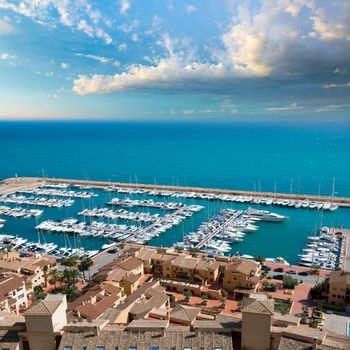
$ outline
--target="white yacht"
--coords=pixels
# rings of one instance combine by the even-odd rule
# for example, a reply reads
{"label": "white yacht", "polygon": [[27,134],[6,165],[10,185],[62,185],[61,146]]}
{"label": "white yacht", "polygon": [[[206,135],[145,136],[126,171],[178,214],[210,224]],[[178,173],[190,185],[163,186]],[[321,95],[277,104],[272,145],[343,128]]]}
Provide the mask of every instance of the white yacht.
{"label": "white yacht", "polygon": [[279,214],[274,213],[264,210],[257,210],[252,208],[248,208],[248,209],[246,212],[247,215],[258,218],[262,221],[273,222],[281,222],[288,218],[287,217]]}

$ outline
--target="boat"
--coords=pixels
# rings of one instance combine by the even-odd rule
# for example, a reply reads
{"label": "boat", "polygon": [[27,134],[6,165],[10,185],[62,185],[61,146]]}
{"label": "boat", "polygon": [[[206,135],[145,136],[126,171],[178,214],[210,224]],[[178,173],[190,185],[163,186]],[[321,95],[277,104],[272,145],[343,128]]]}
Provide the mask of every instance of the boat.
{"label": "boat", "polygon": [[253,217],[258,218],[262,221],[271,222],[281,222],[288,218],[287,217],[279,214],[274,213],[264,210],[257,210],[252,208],[248,208],[248,209],[246,212],[246,214]]}

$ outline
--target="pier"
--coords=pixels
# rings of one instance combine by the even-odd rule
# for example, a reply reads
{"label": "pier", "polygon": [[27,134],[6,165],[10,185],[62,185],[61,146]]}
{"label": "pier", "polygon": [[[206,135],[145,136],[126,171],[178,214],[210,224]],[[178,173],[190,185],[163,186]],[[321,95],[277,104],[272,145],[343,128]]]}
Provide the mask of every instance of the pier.
{"label": "pier", "polygon": [[237,211],[231,216],[221,225],[219,227],[209,234],[200,242],[195,246],[195,248],[200,249],[203,245],[209,241],[219,233],[227,226],[233,221],[239,217],[243,212],[244,211],[241,210]]}
{"label": "pier", "polygon": [[326,202],[330,202],[341,207],[350,207],[350,198],[344,197],[311,195],[307,194],[294,194],[267,192],[259,192],[238,190],[216,189],[193,187],[139,184],[116,182],[85,180],[53,178],[16,177],[18,178],[10,178],[0,182],[0,193],[8,194],[27,188],[34,188],[48,184],[52,184],[61,183],[69,185],[73,185],[90,186],[99,189],[103,189],[112,186],[126,188],[141,189],[149,191],[154,190],[178,192],[191,192],[199,194],[227,195],[244,196],[252,196],[260,198],[268,198],[292,200],[305,200]]}

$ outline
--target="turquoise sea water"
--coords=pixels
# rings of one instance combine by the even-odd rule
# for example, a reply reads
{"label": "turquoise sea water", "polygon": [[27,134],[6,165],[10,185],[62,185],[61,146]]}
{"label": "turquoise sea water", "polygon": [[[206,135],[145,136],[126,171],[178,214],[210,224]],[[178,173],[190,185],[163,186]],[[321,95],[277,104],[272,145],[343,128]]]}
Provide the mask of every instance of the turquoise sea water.
{"label": "turquoise sea water", "polygon": [[[335,194],[339,196],[350,196],[350,124],[346,122],[329,123],[283,122],[260,122],[207,123],[201,122],[186,123],[100,122],[49,122],[4,122],[0,123],[0,178],[19,176],[45,176],[177,185],[269,191],[273,191],[276,183],[276,191],[330,195],[333,189],[332,185],[335,178]],[[290,216],[289,220],[280,224],[262,223],[258,232],[246,235],[244,242],[233,246],[232,250],[247,254],[273,257],[282,256],[291,262],[297,262],[297,255],[304,246],[306,237],[310,234],[314,225],[320,225],[321,213],[317,211],[271,207],[269,210]],[[156,245],[169,245],[181,239],[183,232],[195,230],[201,222],[227,206],[239,209],[248,207],[243,204],[197,201],[205,205],[206,209],[151,242]],[[93,200],[76,200],[75,205],[67,209],[46,209],[39,222],[48,218],[58,219],[74,216],[82,207],[103,206],[110,195],[99,190],[99,196]],[[35,219],[23,220],[9,219],[2,232],[17,234],[36,240]],[[325,213],[322,220],[325,225],[350,225],[350,210],[340,209],[333,213]],[[104,243],[101,239],[82,238],[81,243],[88,248],[99,247]],[[64,244],[63,236],[46,234],[46,240]],[[180,199],[183,202],[196,203],[198,202]]]}

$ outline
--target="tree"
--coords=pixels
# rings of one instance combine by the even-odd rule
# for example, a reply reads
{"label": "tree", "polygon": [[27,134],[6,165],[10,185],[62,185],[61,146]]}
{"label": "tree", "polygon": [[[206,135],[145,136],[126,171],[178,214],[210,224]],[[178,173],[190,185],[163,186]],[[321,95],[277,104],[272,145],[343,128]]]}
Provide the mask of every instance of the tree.
{"label": "tree", "polygon": [[263,263],[265,260],[265,258],[261,256],[256,256],[255,259],[255,261],[259,262],[260,264],[264,264]]}
{"label": "tree", "polygon": [[183,293],[184,297],[185,295],[186,300],[189,300],[192,295],[192,292],[189,290],[185,290]]}
{"label": "tree", "polygon": [[47,294],[43,289],[42,286],[35,286],[33,292],[34,299],[38,300],[42,300],[46,298]]}
{"label": "tree", "polygon": [[174,304],[176,301],[176,299],[174,295],[169,295],[169,298],[170,304]]}
{"label": "tree", "polygon": [[195,247],[191,247],[193,248],[189,248],[191,249],[189,250],[192,256],[195,256],[199,251],[199,249]]}
{"label": "tree", "polygon": [[285,275],[283,279],[283,287],[287,289],[295,289],[295,288],[298,284],[298,280],[289,275]]}
{"label": "tree", "polygon": [[53,284],[56,290],[57,286],[56,283],[62,281],[62,276],[61,272],[58,271],[57,268],[55,268],[51,270],[48,275],[49,275],[49,280],[50,284]]}
{"label": "tree", "polygon": [[180,246],[176,246],[175,249],[175,251],[179,253],[183,252],[184,248],[185,247]]}
{"label": "tree", "polygon": [[320,266],[316,264],[313,264],[311,267],[311,273],[317,275],[319,274]]}
{"label": "tree", "polygon": [[276,289],[276,284],[269,282],[265,281],[264,283],[263,281],[263,287],[265,291],[271,292],[275,292],[277,288]]}
{"label": "tree", "polygon": [[312,299],[322,299],[323,297],[322,293],[323,293],[324,288],[324,284],[322,283],[317,283],[315,286],[310,289],[310,292],[309,292]]}
{"label": "tree", "polygon": [[43,267],[44,279],[44,283],[45,287],[47,287],[47,283],[48,271],[48,265],[46,265]]}
{"label": "tree", "polygon": [[70,286],[75,285],[75,282],[76,280],[80,275],[79,271],[76,269],[65,269],[63,272],[63,276],[64,278]]}
{"label": "tree", "polygon": [[89,257],[87,257],[80,261],[78,268],[80,272],[83,272],[83,276],[85,280],[85,271],[88,271],[89,277],[89,286],[91,283],[91,278],[90,269],[92,265],[93,267],[93,260]]}
{"label": "tree", "polygon": [[301,323],[305,324],[307,321],[309,314],[309,308],[305,305],[304,304],[302,308],[301,319]]}
{"label": "tree", "polygon": [[77,298],[79,296],[80,292],[78,288],[74,285],[68,285],[67,287],[66,285],[63,291],[66,296],[68,301],[70,302]]}
{"label": "tree", "polygon": [[78,262],[78,258],[75,256],[69,256],[71,257],[63,258],[62,259],[60,263],[62,266],[69,267],[71,270],[72,268],[72,267],[76,266]]}

